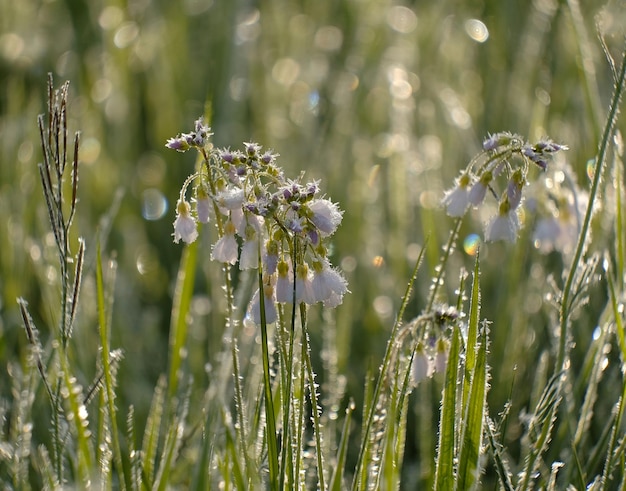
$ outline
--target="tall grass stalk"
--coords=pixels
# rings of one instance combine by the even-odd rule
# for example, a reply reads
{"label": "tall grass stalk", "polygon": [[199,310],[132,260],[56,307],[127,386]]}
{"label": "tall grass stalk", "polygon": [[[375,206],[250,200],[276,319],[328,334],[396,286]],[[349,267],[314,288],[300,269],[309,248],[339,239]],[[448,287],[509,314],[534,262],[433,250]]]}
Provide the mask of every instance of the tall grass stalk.
{"label": "tall grass stalk", "polygon": [[580,268],[582,258],[587,246],[590,226],[595,204],[599,197],[599,186],[603,173],[607,154],[619,111],[620,102],[623,94],[626,80],[626,47],[622,53],[622,59],[619,71],[615,80],[615,85],[607,117],[595,161],[593,180],[590,187],[588,204],[582,224],[577,243],[560,300],[559,323],[560,329],[558,351],[555,364],[555,373],[561,373],[566,367],[567,347],[569,336],[570,315],[572,306],[570,299],[575,278]]}
{"label": "tall grass stalk", "polygon": [[105,293],[102,264],[102,256],[99,243],[97,247],[96,268],[97,300],[98,310],[98,318],[100,335],[102,371],[104,378],[104,392],[107,410],[106,414],[100,414],[102,418],[107,420],[110,425],[110,436],[112,440],[113,448],[113,458],[120,477],[120,489],[131,488],[130,476],[125,472],[119,438],[120,434],[118,430],[117,412],[115,402],[116,397],[113,376],[115,370],[110,352],[110,322],[107,316]]}

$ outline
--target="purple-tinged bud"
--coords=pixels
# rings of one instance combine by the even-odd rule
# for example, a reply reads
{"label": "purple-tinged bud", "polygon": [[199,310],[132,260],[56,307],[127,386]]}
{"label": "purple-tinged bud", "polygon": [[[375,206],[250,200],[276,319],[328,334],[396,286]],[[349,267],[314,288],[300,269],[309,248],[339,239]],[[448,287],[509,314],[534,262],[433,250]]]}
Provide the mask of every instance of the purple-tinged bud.
{"label": "purple-tinged bud", "polygon": [[270,150],[267,150],[261,157],[261,161],[266,164],[270,164],[274,163],[276,159],[279,155],[274,153]]}
{"label": "purple-tinged bud", "polygon": [[487,151],[495,150],[496,149],[498,145],[498,141],[497,134],[493,134],[495,135],[489,135],[483,142],[483,149]]}
{"label": "purple-tinged bud", "polygon": [[521,203],[523,187],[525,183],[525,178],[520,168],[514,172],[512,176],[508,183],[506,192],[512,210],[517,209]]}
{"label": "purple-tinged bud", "polygon": [[308,235],[310,241],[313,246],[317,246],[319,243],[319,238],[320,240],[319,234],[316,229],[312,228],[311,228],[307,230],[307,237]]}
{"label": "purple-tinged bud", "polygon": [[311,198],[315,196],[319,190],[319,181],[314,181],[306,184],[305,193],[307,198]]}
{"label": "purple-tinged bud", "polygon": [[233,163],[234,157],[231,151],[229,150],[224,150],[220,152],[220,157],[222,161],[229,163]]}
{"label": "purple-tinged bud", "polygon": [[254,156],[261,150],[261,146],[259,144],[252,142],[244,142],[245,150],[246,148],[246,152],[250,157]]}
{"label": "purple-tinged bud", "polygon": [[190,146],[187,141],[183,136],[179,136],[181,137],[171,138],[167,140],[166,147],[180,152],[184,152],[188,150]]}
{"label": "purple-tinged bud", "polygon": [[556,143],[549,139],[545,139],[547,140],[542,140],[536,143],[534,147],[536,151],[541,152],[552,153],[564,150],[568,150],[567,146]]}
{"label": "purple-tinged bud", "polygon": [[519,144],[522,140],[521,136],[507,132],[500,132],[495,134],[491,135],[483,141],[483,149],[489,151],[494,150],[499,147],[504,146],[515,144]]}

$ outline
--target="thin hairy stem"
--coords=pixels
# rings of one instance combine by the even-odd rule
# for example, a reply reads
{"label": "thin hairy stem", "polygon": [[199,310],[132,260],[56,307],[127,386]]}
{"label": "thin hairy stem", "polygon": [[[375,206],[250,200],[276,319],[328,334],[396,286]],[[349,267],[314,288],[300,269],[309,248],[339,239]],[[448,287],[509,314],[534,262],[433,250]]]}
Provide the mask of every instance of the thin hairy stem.
{"label": "thin hairy stem", "polygon": [[574,280],[584,252],[589,232],[594,205],[599,196],[599,186],[603,172],[607,153],[617,118],[620,102],[624,89],[626,77],[626,49],[624,49],[619,76],[616,82],[606,123],[596,158],[594,175],[589,194],[589,199],[587,209],[583,221],[577,244],[568,274],[561,299],[559,316],[560,332],[559,346],[555,366],[555,374],[563,371],[566,367],[567,342],[569,334],[570,302]]}

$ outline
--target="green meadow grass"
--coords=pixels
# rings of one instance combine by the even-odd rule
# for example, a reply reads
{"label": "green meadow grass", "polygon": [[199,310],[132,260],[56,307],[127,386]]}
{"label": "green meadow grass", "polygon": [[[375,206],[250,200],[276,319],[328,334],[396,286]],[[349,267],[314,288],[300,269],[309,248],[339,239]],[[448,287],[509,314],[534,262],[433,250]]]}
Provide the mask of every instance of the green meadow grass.
{"label": "green meadow grass", "polygon": [[[568,489],[626,489],[624,283],[624,234],[623,103],[626,12],[621,4],[564,0],[400,3],[383,0],[230,2],[217,0],[94,2],[0,0],[0,207],[5,213],[0,241],[0,483],[1,489]],[[344,211],[342,224],[329,242],[328,257],[345,275],[350,291],[336,309],[285,306],[280,323],[256,326],[243,322],[248,303],[262,277],[211,261],[211,248],[220,233],[214,222],[202,228],[194,244],[173,244],[172,233],[180,187],[202,163],[192,151],[182,154],[165,148],[166,140],[190,129],[201,114],[209,119],[214,146],[235,148],[253,140],[276,152],[287,179],[321,180],[321,191]],[[440,201],[492,133],[515,132],[534,142],[548,136],[570,148],[548,163],[548,172],[530,167],[521,231],[515,243],[475,241],[498,206],[494,199],[458,220],[448,216]],[[566,251],[543,251],[533,235],[550,191],[552,202],[560,189],[579,189],[579,226]],[[439,325],[447,358],[444,370],[415,383],[411,370],[419,355],[419,333]],[[80,132],[78,160],[74,162],[75,132]]]}

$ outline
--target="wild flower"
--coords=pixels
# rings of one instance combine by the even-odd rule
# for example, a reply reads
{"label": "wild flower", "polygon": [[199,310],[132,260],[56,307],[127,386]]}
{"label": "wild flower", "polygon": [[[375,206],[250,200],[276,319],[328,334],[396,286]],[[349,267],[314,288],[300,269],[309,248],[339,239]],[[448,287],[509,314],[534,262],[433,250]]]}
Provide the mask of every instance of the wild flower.
{"label": "wild flower", "polygon": [[[190,242],[197,238],[196,220],[205,223],[213,220],[219,236],[212,247],[211,259],[230,265],[238,263],[241,270],[253,270],[259,268],[268,290],[272,290],[271,300],[267,304],[292,302],[295,294],[296,302],[310,305],[321,303],[326,307],[334,307],[340,304],[348,291],[346,280],[330,263],[325,243],[336,231],[342,220],[343,213],[337,204],[321,194],[319,181],[302,182],[298,179],[288,179],[277,164],[278,154],[270,150],[264,151],[257,142],[244,142],[242,150],[215,149],[210,141],[211,129],[199,117],[191,133],[183,133],[167,141],[166,147],[182,152],[195,148],[203,158],[198,171],[188,177],[181,190],[181,203],[175,227],[175,238]],[[185,197],[188,188],[195,182],[195,217]],[[249,317],[255,323],[259,320],[256,294],[248,307]],[[218,216],[210,219],[216,209]]]}
{"label": "wild flower", "polygon": [[207,191],[204,186],[199,186],[196,192],[196,211],[197,217],[199,222],[204,224],[209,223],[210,219],[210,215],[212,202],[211,201]]}
{"label": "wild flower", "polygon": [[502,240],[514,243],[517,238],[520,226],[519,219],[516,209],[514,209],[506,197],[499,205],[498,214],[490,219],[486,227],[485,232],[485,240],[489,242]]}
{"label": "wild flower", "polygon": [[328,236],[333,234],[336,230],[342,219],[342,213],[339,209],[336,204],[327,199],[316,199],[307,204],[310,215],[310,220],[318,230],[322,236]]}
{"label": "wild flower", "polygon": [[442,201],[442,204],[446,207],[447,215],[454,217],[460,217],[464,215],[470,204],[469,197],[470,190],[469,186],[471,182],[471,176],[467,173],[463,173],[455,182],[455,186],[446,192]]}
{"label": "wild flower", "polygon": [[338,301],[341,303],[343,296],[347,291],[347,283],[345,279],[339,272],[332,268],[328,260],[325,259],[313,262],[313,277],[311,281],[313,290],[314,298],[316,302],[327,302],[332,299],[332,303]]}
{"label": "wild flower", "polygon": [[198,235],[196,223],[195,219],[191,215],[191,208],[189,203],[186,200],[182,199],[178,201],[176,209],[177,215],[174,224],[174,242],[177,243],[182,239],[186,243],[192,243],[197,239]]}
{"label": "wild flower", "polygon": [[432,376],[434,369],[433,362],[422,342],[418,342],[413,359],[412,372],[412,380],[414,385],[417,385],[424,380]]}
{"label": "wild flower", "polygon": [[448,359],[449,351],[449,342],[445,337],[440,337],[437,341],[434,358],[434,371],[437,373],[444,373],[446,369]]}
{"label": "wild flower", "polygon": [[[548,163],[555,153],[569,148],[548,138],[543,139],[533,144],[527,142],[519,135],[508,132],[499,132],[488,136],[483,142],[483,151],[474,158],[456,180],[454,187],[445,192],[442,202],[449,216],[460,218],[464,216],[470,206],[481,207],[489,193],[498,200],[498,214],[490,219],[485,228],[485,241],[503,240],[513,242],[517,239],[520,224],[517,211],[523,200],[523,192],[526,185],[530,167],[534,164],[544,171],[548,169]],[[506,179],[505,191],[499,192],[497,182]]]}
{"label": "wild flower", "polygon": [[262,256],[263,262],[263,266],[265,269],[265,273],[268,274],[273,275],[277,270],[278,263],[279,259],[279,242],[273,239],[270,239],[265,243],[264,252]]}
{"label": "wild flower", "polygon": [[[265,320],[268,325],[273,323],[277,320],[278,315],[275,303],[274,292],[274,287],[270,284],[268,284],[263,287],[264,300]],[[258,288],[252,297],[252,298],[248,306],[246,317],[256,325],[261,324],[261,317],[260,296]]]}
{"label": "wild flower", "polygon": [[566,255],[572,253],[576,244],[586,204],[588,200],[587,193],[579,188],[573,170],[568,166],[564,164],[546,175],[543,183],[538,183],[529,190],[528,208],[532,210],[537,217],[534,223],[532,238],[535,247],[542,253],[557,251]]}
{"label": "wild flower", "polygon": [[313,288],[312,276],[307,263],[297,264],[296,270],[295,293],[297,303],[303,302],[309,305],[313,305],[317,302]]}
{"label": "wild flower", "polygon": [[224,227],[224,233],[213,246],[212,253],[212,259],[222,263],[233,264],[237,263],[238,253],[238,245],[235,236],[235,225],[229,220]]}
{"label": "wild flower", "polygon": [[293,297],[293,292],[294,284],[293,286],[291,267],[286,261],[282,260],[278,262],[277,268],[276,289],[276,300],[280,303],[288,303],[292,301]]}
{"label": "wild flower", "polygon": [[484,200],[491,181],[493,180],[493,175],[491,171],[486,171],[476,183],[472,187],[469,192],[468,199],[471,205],[475,207],[479,206]]}

